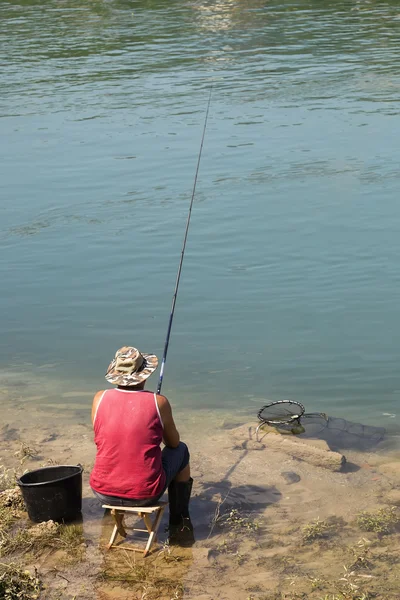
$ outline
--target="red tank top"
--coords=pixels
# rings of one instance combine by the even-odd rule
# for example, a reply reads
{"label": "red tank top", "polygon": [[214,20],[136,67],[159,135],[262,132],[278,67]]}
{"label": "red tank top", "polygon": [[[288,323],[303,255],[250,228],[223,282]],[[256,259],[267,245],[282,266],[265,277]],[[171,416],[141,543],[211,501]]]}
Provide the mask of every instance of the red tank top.
{"label": "red tank top", "polygon": [[105,391],[98,405],[94,421],[95,442],[97,447],[95,463],[90,478],[90,485],[97,493],[125,498],[146,499],[159,495],[165,487],[165,474],[162,467],[160,445],[162,441],[163,427],[155,394],[147,391],[128,391],[117,389]]}

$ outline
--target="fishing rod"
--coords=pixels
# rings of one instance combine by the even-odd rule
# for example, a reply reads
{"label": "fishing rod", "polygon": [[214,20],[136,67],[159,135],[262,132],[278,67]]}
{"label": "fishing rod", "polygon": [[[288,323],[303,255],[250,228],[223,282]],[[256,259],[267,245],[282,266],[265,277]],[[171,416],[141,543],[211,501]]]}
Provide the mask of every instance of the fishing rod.
{"label": "fishing rod", "polygon": [[167,332],[159,378],[157,393],[159,394],[161,390],[166,360],[168,349],[174,314],[182,267],[188,234],[192,210],[196,187],[202,152],[206,130],[212,93],[213,85],[211,83],[205,118],[199,153],[198,158],[197,165],[189,210],[187,220],[186,227],[177,274],[176,282],[172,300],[172,303]]}

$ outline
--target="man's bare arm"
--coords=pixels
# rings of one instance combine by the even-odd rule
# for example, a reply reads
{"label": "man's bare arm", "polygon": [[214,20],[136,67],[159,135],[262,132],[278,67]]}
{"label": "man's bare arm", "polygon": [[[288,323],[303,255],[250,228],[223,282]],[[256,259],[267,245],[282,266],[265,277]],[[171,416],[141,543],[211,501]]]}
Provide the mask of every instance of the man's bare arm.
{"label": "man's bare arm", "polygon": [[100,390],[102,391],[97,392],[93,400],[91,418],[92,416],[92,424],[94,424],[94,419],[98,405],[102,396],[104,392],[104,390]]}
{"label": "man's bare arm", "polygon": [[164,428],[163,435],[163,441],[166,446],[171,448],[175,448],[179,445],[180,439],[179,433],[177,430],[172,414],[172,410],[170,404],[168,400],[165,396],[157,395],[157,402],[159,409]]}

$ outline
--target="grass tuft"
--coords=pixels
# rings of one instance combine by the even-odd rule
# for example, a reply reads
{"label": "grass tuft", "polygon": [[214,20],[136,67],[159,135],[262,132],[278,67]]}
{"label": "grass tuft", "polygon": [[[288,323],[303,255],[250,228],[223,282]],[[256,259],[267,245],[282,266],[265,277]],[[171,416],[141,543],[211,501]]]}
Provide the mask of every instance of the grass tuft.
{"label": "grass tuft", "polygon": [[136,555],[125,551],[124,554],[120,554],[121,558],[116,566],[114,563],[110,568],[107,568],[100,573],[99,579],[104,582],[119,582],[131,585],[141,594],[139,597],[148,600],[159,600],[162,594],[168,595],[173,600],[182,600],[184,590],[182,584],[177,582],[175,577],[164,576],[162,569],[158,569],[155,563],[145,563],[142,559],[137,560]]}
{"label": "grass tuft", "polygon": [[383,508],[373,512],[361,512],[357,517],[357,524],[359,528],[365,531],[374,532],[381,535],[386,535],[392,533],[400,522],[400,516],[396,507],[392,507],[390,508]]}
{"label": "grass tuft", "polygon": [[20,489],[16,487],[13,487],[0,492],[0,508],[7,508],[13,511],[24,511],[25,507],[22,495]]}
{"label": "grass tuft", "polygon": [[70,559],[80,559],[84,545],[82,530],[82,526],[57,524],[52,521],[48,521],[33,526],[26,529],[18,529],[14,534],[4,533],[0,538],[0,556],[4,556],[16,553],[20,553],[33,552],[36,556],[44,550],[49,548],[62,550],[66,551]]}
{"label": "grass tuft", "polygon": [[13,454],[18,458],[19,458],[21,466],[28,458],[34,459],[38,459],[38,451],[34,448],[25,443],[26,442],[21,441],[19,450]]}
{"label": "grass tuft", "polygon": [[0,492],[16,486],[16,474],[14,470],[8,469],[4,466],[0,464]]}
{"label": "grass tuft", "polygon": [[1,555],[1,549],[9,536],[9,530],[16,520],[21,517],[21,512],[25,509],[21,493],[18,488],[10,488],[0,493],[0,557]]}
{"label": "grass tuft", "polygon": [[243,513],[237,509],[233,508],[224,514],[219,516],[218,523],[219,526],[224,527],[235,530],[242,529],[240,530],[255,531],[259,529],[259,523],[251,518],[250,515]]}
{"label": "grass tuft", "polygon": [[302,531],[302,535],[303,543],[307,544],[319,539],[324,539],[328,538],[333,531],[333,525],[327,522],[328,521],[323,521],[318,518],[305,526],[304,526]]}

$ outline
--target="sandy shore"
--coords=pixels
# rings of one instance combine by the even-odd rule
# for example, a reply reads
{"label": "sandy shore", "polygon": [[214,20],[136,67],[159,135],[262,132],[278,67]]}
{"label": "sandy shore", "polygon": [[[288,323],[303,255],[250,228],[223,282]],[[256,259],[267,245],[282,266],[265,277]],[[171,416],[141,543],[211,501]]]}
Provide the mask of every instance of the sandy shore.
{"label": "sandy shore", "polygon": [[[106,553],[103,546],[110,533],[111,523],[87,484],[95,453],[89,415],[80,409],[72,410],[61,419],[55,409],[42,410],[34,406],[4,398],[2,425],[0,431],[0,463],[18,474],[48,464],[82,464],[84,468],[83,527],[85,550],[82,561],[72,566],[57,563],[57,556],[48,553],[22,558],[30,568],[37,567],[47,584],[46,597],[65,599],[99,598],[103,600],[137,598],[166,598],[266,600],[309,598],[319,600],[371,598],[396,599],[400,597],[399,563],[400,559],[400,537],[396,525],[388,536],[362,530],[357,522],[359,511],[374,511],[400,505],[400,456],[396,439],[387,438],[380,441],[374,430],[364,429],[364,435],[326,428],[310,427],[307,443],[327,452],[334,450],[346,455],[347,463],[339,473],[297,459],[269,443],[271,434],[261,434],[260,442],[254,439],[254,423],[241,424],[206,411],[176,416],[183,438],[188,442],[191,450],[194,487],[191,506],[196,542],[192,548],[183,549],[163,547],[166,536],[162,523],[159,548],[145,561],[138,555],[120,550]],[[317,536],[307,542],[307,530]],[[314,522],[311,529],[303,529]]]}

